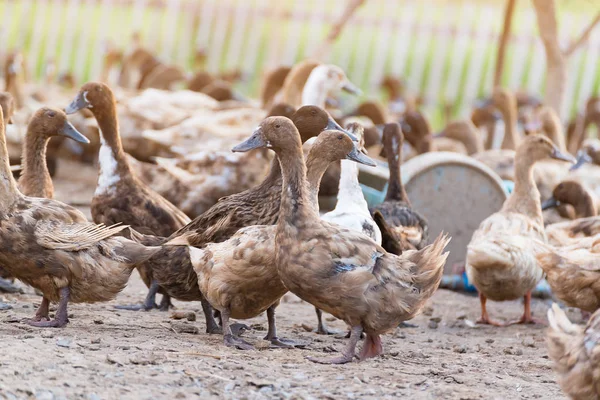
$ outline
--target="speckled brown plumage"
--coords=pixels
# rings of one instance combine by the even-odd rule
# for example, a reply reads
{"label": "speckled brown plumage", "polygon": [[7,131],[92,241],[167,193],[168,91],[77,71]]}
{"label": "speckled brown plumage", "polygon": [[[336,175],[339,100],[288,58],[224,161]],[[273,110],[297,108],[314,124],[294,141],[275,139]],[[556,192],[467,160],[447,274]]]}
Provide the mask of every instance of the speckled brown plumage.
{"label": "speckled brown plumage", "polygon": [[[80,211],[63,203],[49,199],[27,197],[20,193],[10,172],[3,125],[0,124],[0,200],[0,265],[11,275],[41,291],[45,298],[32,324],[38,326],[62,326],[67,323],[66,305],[68,301],[82,302],[110,301],[124,288],[133,269],[133,264],[149,257],[153,250],[121,237],[111,237],[123,228],[108,228],[89,223]],[[61,303],[55,321],[42,321],[48,318],[48,302],[60,299]]]}
{"label": "speckled brown plumage", "polygon": [[411,318],[424,304],[425,300],[431,296],[439,284],[447,254],[441,254],[449,240],[440,236],[434,244],[419,251],[408,252],[400,257],[388,253],[365,235],[321,221],[308,187],[299,134],[289,136],[289,131],[295,131],[293,125],[281,119],[274,118],[265,122],[261,130],[262,140],[275,150],[282,164],[283,182],[281,206],[276,232],[277,263],[280,278],[288,289],[304,300],[348,323],[353,328],[348,348],[344,350],[343,356],[332,360],[312,359],[318,362],[339,363],[352,361],[356,344],[363,330],[368,333],[361,358],[371,357],[381,353],[381,344],[379,335],[397,326],[399,322]]}
{"label": "speckled brown plumage", "polygon": [[558,382],[561,388],[571,399],[577,400],[600,399],[600,312],[596,312],[589,320],[585,327],[575,325],[571,323],[565,313],[559,308],[557,304],[553,304],[552,308],[547,312],[550,325],[547,335],[548,353],[554,364],[553,370],[558,374]]}
{"label": "speckled brown plumage", "polygon": [[[383,236],[385,230],[385,245],[382,241],[383,248],[394,254],[399,254],[398,249],[404,250],[421,249],[426,245],[428,238],[428,227],[426,219],[413,209],[403,186],[401,176],[400,167],[402,160],[403,137],[399,125],[395,123],[385,125],[383,136],[383,141],[387,156],[390,174],[385,201],[371,209],[372,214],[379,212],[386,224],[378,224]],[[379,216],[377,220],[382,221]]]}
{"label": "speckled brown plumage", "polygon": [[[189,222],[189,218],[168,201],[149,188],[133,175],[122,147],[119,132],[114,95],[108,86],[104,84],[91,82],[83,85],[77,97],[67,109],[72,112],[85,107],[89,108],[96,118],[101,131],[100,168],[100,174],[97,188],[91,203],[91,211],[94,222],[109,225],[117,223],[127,224],[140,233],[161,236],[169,235]],[[137,269],[145,283],[149,288],[153,280],[151,270],[147,269],[140,265]]]}

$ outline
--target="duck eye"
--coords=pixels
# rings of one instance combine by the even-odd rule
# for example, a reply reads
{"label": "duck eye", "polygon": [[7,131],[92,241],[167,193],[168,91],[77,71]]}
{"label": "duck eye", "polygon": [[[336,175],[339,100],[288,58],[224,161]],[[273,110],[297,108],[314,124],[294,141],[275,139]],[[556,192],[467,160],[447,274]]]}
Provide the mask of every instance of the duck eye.
{"label": "duck eye", "polygon": [[278,129],[282,126],[280,124],[276,124],[275,127],[277,129]]}
{"label": "duck eye", "polygon": [[343,136],[342,135],[338,135],[338,140],[342,140],[343,138]]}
{"label": "duck eye", "polygon": [[52,118],[55,117],[56,113],[57,112],[51,111],[49,111],[48,110],[47,115]]}
{"label": "duck eye", "polygon": [[311,113],[311,115],[315,116],[317,114],[316,110],[312,110]]}

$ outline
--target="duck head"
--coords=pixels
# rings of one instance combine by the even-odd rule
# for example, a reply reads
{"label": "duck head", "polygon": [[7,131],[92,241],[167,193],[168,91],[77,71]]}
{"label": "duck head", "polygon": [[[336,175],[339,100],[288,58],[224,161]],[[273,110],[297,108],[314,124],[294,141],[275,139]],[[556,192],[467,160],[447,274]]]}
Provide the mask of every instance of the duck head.
{"label": "duck head", "polygon": [[468,154],[474,154],[483,151],[484,149],[483,141],[476,127],[471,120],[466,119],[466,120],[451,121],[436,137],[444,137],[456,140],[464,144]]}
{"label": "duck head", "polygon": [[534,162],[549,158],[559,160],[575,163],[575,158],[570,155],[563,152],[548,138],[542,135],[532,135],[525,138],[517,150],[516,158],[527,160],[530,162]]}
{"label": "duck head", "polygon": [[[376,166],[376,163],[362,152],[360,143],[353,142],[347,135],[335,130],[328,130],[321,133],[317,138],[313,145],[312,149],[319,152],[319,156],[324,158],[329,162],[345,159],[369,166]],[[362,126],[352,123],[348,128],[362,137]]]}
{"label": "duck head", "polygon": [[294,107],[286,103],[278,103],[274,105],[273,105],[269,111],[267,115],[267,117],[276,116],[283,116],[291,119],[294,114],[296,111]]}
{"label": "duck head", "polygon": [[30,121],[28,127],[28,132],[34,132],[38,137],[47,138],[54,136],[62,136],[67,137],[81,143],[87,144],[91,142],[73,126],[67,119],[67,115],[61,109],[47,107],[43,107],[35,112]]}
{"label": "duck head", "polygon": [[[234,147],[231,151],[238,152],[245,152],[253,149],[262,148],[268,148],[273,150],[278,153],[297,148],[301,146],[300,137],[298,131],[293,123],[290,119],[283,117],[269,117],[264,120],[254,132],[252,136],[244,142]],[[326,139],[327,143],[318,145],[323,148],[323,152],[329,156],[334,157],[339,157],[332,160],[347,158],[360,163],[373,166],[376,165],[372,160],[360,152],[353,141],[347,134],[338,130],[327,130],[319,135],[312,147]],[[340,151],[343,152],[343,157],[340,156]]]}
{"label": "duck head", "polygon": [[510,90],[505,88],[497,87],[493,92],[491,97],[485,102],[483,104],[484,107],[491,105],[500,111],[502,114],[507,115],[513,113],[517,110],[517,102],[514,93]]}
{"label": "duck head", "polygon": [[426,117],[419,111],[410,111],[405,114],[401,124],[402,131],[406,139],[411,145],[416,150],[421,154],[432,150],[432,142],[431,127]]}
{"label": "duck head", "polygon": [[354,141],[358,141],[357,137],[343,128],[323,109],[317,106],[309,105],[300,107],[292,116],[291,119],[295,126],[296,126],[302,137],[302,141],[304,142],[312,137],[319,135],[319,133],[325,130],[336,130],[345,133]]}
{"label": "duck head", "polygon": [[593,198],[589,192],[581,183],[570,180],[559,183],[554,189],[551,197],[542,203],[542,210],[546,210],[552,208],[560,207],[564,205],[572,205],[575,209],[577,218],[584,217],[591,217],[597,214]]}
{"label": "duck head", "polygon": [[73,114],[80,110],[87,108],[91,110],[94,115],[110,110],[114,107],[115,101],[114,96],[110,88],[106,84],[98,82],[88,82],[82,86],[79,92],[71,103],[64,109],[66,114]]}
{"label": "duck head", "polygon": [[344,72],[340,67],[333,65],[322,64],[315,67],[311,72],[302,91],[302,104],[307,105],[318,105],[324,107],[327,99],[330,93],[334,93],[341,89],[352,94],[358,95],[362,93],[356,86],[349,81]]}

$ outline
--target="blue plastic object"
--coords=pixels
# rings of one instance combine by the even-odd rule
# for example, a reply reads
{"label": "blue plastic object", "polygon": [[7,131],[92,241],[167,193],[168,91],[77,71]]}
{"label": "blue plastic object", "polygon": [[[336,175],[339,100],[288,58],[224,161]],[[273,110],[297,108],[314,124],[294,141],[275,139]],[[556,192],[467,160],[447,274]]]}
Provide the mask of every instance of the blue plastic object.
{"label": "blue plastic object", "polygon": [[504,189],[506,193],[510,195],[513,192],[514,188],[514,182],[509,180],[503,180],[504,185]]}

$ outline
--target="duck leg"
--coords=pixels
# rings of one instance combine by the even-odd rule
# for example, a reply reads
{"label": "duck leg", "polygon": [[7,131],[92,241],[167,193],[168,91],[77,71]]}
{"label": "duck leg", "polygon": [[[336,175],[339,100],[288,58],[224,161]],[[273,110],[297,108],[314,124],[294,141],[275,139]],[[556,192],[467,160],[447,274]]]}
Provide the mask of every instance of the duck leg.
{"label": "duck leg", "polygon": [[271,305],[267,310],[268,328],[268,332],[264,339],[270,341],[272,347],[283,348],[305,347],[307,343],[277,337],[277,332],[275,318],[275,311],[276,305]]}
{"label": "duck leg", "polygon": [[490,320],[486,307],[487,298],[481,293],[479,293],[479,295],[481,306],[481,318],[476,322],[479,324],[486,324],[496,326],[504,326],[504,325],[498,322]]}
{"label": "duck leg", "polygon": [[159,288],[158,282],[153,280],[150,285],[148,293],[143,304],[131,305],[118,305],[113,307],[116,309],[126,310],[133,311],[139,311],[141,310],[148,311],[154,308],[159,308],[159,306],[155,303],[156,295],[160,287]]}
{"label": "duck leg", "polygon": [[228,309],[221,311],[221,315],[223,323],[224,344],[229,347],[234,347],[241,350],[253,350],[254,346],[240,338],[233,335],[229,325],[229,318],[230,314]]}
{"label": "duck leg", "polygon": [[165,312],[172,308],[174,308],[174,306],[171,301],[171,297],[169,295],[165,294],[164,293],[159,306],[159,310]]}
{"label": "duck leg", "polygon": [[[29,325],[37,327],[63,327],[69,322],[68,318],[67,305],[69,300],[70,294],[70,289],[67,287],[60,289],[60,299],[59,304],[54,320],[44,321],[38,320],[40,321],[32,320],[26,321]],[[43,311],[42,307],[44,304],[45,297],[40,308]],[[37,318],[37,312],[36,315]]]}
{"label": "duck leg", "polygon": [[328,335],[332,335],[337,334],[340,332],[334,330],[330,330],[325,324],[323,320],[322,311],[319,309],[315,307],[316,315],[317,313],[318,323],[316,333],[321,334]]}
{"label": "duck leg", "polygon": [[349,340],[346,346],[342,352],[341,356],[333,358],[329,358],[307,357],[307,359],[313,362],[323,364],[342,364],[347,363],[352,361],[355,355],[355,349],[358,341],[363,330],[361,326],[356,326],[351,329],[351,335]]}
{"label": "duck leg", "polygon": [[213,309],[209,302],[205,298],[201,298],[201,303],[203,311],[205,317],[206,327],[206,333],[213,334],[219,334],[224,333],[222,329],[217,323],[214,317],[213,313]]}
{"label": "duck leg", "polygon": [[48,321],[50,320],[49,315],[49,300],[45,297],[43,297],[42,301],[34,317],[35,318],[33,318],[27,321],[41,321],[43,320]]}
{"label": "duck leg", "polygon": [[524,312],[521,318],[518,320],[508,322],[505,326],[508,326],[516,324],[540,324],[544,325],[547,324],[543,321],[538,320],[534,318],[531,313],[531,290],[524,297]]}
{"label": "duck leg", "polygon": [[359,358],[361,361],[363,360],[381,355],[383,350],[381,342],[381,338],[380,335],[367,334]]}

